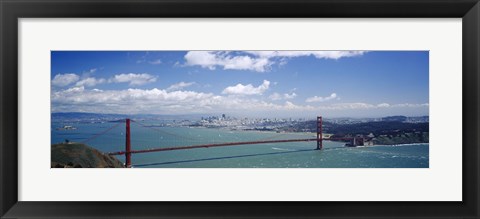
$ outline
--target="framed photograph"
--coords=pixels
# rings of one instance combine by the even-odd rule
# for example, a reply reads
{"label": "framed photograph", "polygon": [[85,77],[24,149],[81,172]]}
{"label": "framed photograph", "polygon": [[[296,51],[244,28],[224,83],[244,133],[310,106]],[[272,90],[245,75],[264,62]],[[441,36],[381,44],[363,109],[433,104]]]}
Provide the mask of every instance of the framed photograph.
{"label": "framed photograph", "polygon": [[95,1],[83,0],[43,1],[6,1],[1,2],[1,145],[1,218],[58,217],[140,218],[145,217],[270,217],[361,218],[370,217],[393,218],[479,218],[479,196],[478,103],[479,1],[321,1],[167,1]]}
{"label": "framed photograph", "polygon": [[[51,168],[75,167],[94,168],[343,168],[429,168],[429,82],[429,51],[281,51],[51,51]],[[82,70],[94,65],[102,65],[99,69]],[[378,86],[385,86],[384,92],[378,93]],[[359,102],[366,97],[374,102]],[[389,99],[395,103],[377,102]],[[125,69],[130,69],[130,73],[119,73]],[[339,93],[345,93],[344,101]]]}

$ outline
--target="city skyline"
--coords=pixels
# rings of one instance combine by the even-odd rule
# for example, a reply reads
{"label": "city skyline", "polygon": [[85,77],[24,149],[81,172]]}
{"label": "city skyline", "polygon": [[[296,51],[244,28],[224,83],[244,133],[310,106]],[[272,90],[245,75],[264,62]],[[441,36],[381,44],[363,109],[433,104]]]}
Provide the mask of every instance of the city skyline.
{"label": "city skyline", "polygon": [[377,117],[397,115],[414,116],[428,115],[428,92],[429,86],[428,51],[107,51],[52,51],[51,88],[52,96],[52,112],[78,112],[132,114],[154,114],[169,115],[225,113],[238,116],[303,117],[322,115],[329,117]]}

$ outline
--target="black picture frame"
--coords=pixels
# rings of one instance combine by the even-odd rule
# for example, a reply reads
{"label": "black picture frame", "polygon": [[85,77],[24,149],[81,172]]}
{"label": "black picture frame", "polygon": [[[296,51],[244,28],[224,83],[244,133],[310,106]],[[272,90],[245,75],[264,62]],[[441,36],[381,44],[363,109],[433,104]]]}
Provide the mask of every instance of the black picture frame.
{"label": "black picture frame", "polygon": [[[300,218],[304,217],[327,218],[479,218],[479,137],[478,133],[479,56],[480,6],[477,0],[240,0],[120,0],[116,1],[98,0],[0,0],[1,29],[0,48],[1,53],[0,96],[1,111],[0,118],[0,184],[0,217],[5,218],[28,218],[32,217],[45,218],[152,218],[186,218],[195,217],[218,218],[267,218]],[[457,202],[22,202],[18,201],[18,74],[18,18],[81,18],[188,17],[204,17],[219,18],[234,17],[267,18],[304,18],[321,17],[376,18],[462,18],[463,58],[462,67],[463,119],[463,202]]]}

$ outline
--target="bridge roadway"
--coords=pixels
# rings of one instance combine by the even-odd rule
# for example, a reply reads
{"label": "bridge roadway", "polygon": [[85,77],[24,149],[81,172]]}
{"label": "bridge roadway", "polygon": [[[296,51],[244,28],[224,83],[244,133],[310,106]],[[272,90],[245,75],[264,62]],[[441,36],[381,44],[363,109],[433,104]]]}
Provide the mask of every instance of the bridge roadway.
{"label": "bridge roadway", "polygon": [[[274,143],[297,142],[304,142],[317,141],[317,138],[311,138],[307,139],[298,139],[276,140],[271,140],[255,141],[233,142],[220,143],[185,146],[173,147],[157,148],[138,150],[132,150],[129,152],[133,154],[136,153],[142,153],[157,152],[164,151],[183,150],[187,149],[206,148],[214,147],[233,146],[244,145],[261,144]],[[351,140],[354,138],[325,138],[321,140],[330,141],[342,141]],[[123,155],[127,153],[124,151],[119,151],[115,152],[106,153],[109,155]]]}

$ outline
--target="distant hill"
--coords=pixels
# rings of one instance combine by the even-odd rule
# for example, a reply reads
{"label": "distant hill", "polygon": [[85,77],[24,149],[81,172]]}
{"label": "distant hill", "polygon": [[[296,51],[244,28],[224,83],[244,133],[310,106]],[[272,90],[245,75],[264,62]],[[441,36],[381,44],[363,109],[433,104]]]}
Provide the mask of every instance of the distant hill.
{"label": "distant hill", "polygon": [[352,124],[345,125],[331,124],[325,124],[325,132],[341,136],[348,134],[362,134],[366,135],[372,133],[377,136],[380,135],[394,135],[400,133],[423,132],[429,132],[429,123],[408,123],[396,121],[379,121],[377,122],[371,122]]}
{"label": "distant hill", "polygon": [[83,144],[77,143],[64,143],[60,144],[55,144],[51,146],[51,167],[54,168],[122,168],[125,166],[118,159],[112,156],[102,154],[101,152],[93,148]]}
{"label": "distant hill", "polygon": [[403,122],[407,120],[407,117],[405,116],[390,116],[388,117],[384,117],[383,116],[382,121],[397,122]]}
{"label": "distant hill", "polygon": [[122,114],[100,114],[92,113],[72,112],[63,112],[59,113],[51,113],[52,121],[79,121],[100,120],[113,120],[121,118],[126,118],[129,116]]}
{"label": "distant hill", "polygon": [[51,114],[52,121],[61,122],[69,121],[70,122],[80,122],[103,121],[115,121],[127,118],[141,120],[145,119],[146,120],[167,120],[188,119],[199,119],[203,116],[207,116],[202,114],[182,115],[167,115],[145,114],[137,114],[133,115],[123,114],[109,114],[95,113],[73,112],[55,112]]}
{"label": "distant hill", "polygon": [[[399,133],[416,132],[429,132],[429,122],[417,123],[410,123],[395,121],[375,121],[373,122],[368,122],[348,124],[339,124],[328,122],[323,122],[323,131],[326,133],[335,134],[333,135],[341,136],[349,134],[362,134],[367,135],[370,133],[377,135],[395,134]],[[316,121],[308,121],[304,122],[300,122],[280,129],[282,130],[298,132],[305,131],[316,132]]]}

